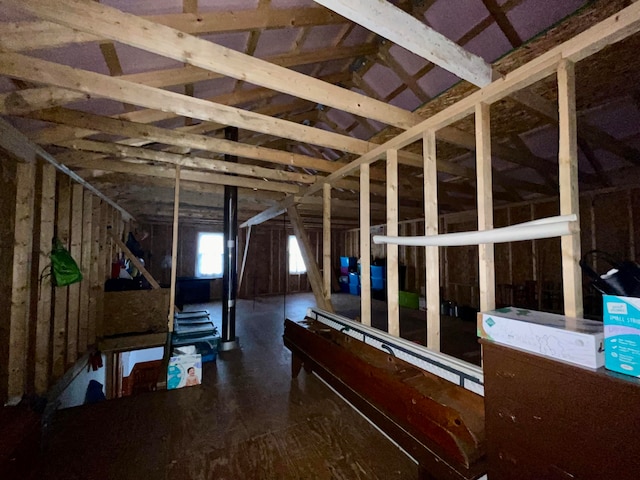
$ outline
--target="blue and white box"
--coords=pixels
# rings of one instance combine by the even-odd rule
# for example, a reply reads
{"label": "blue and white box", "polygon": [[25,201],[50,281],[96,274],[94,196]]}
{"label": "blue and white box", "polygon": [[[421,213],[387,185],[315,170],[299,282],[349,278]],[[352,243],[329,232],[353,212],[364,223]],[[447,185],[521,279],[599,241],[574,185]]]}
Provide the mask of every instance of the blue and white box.
{"label": "blue and white box", "polygon": [[167,389],[175,389],[192,386],[200,385],[202,380],[202,362],[200,354],[188,354],[170,357],[167,374]]}
{"label": "blue and white box", "polygon": [[605,367],[610,370],[640,378],[640,298],[604,295],[603,299],[605,343]]}

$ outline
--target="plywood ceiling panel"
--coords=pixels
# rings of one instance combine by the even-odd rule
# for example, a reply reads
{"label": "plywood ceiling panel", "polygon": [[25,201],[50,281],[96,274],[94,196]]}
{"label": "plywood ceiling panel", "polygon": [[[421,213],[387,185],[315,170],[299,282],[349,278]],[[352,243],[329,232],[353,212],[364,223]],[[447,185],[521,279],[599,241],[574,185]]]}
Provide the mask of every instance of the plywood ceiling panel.
{"label": "plywood ceiling panel", "polygon": [[435,67],[418,81],[418,85],[431,97],[434,97],[459,82],[459,79],[453,74],[439,67]]}
{"label": "plywood ceiling panel", "polygon": [[504,33],[500,29],[497,24],[494,23],[465,44],[465,48],[469,51],[480,56],[490,63],[493,62],[503,55],[512,50],[512,47]]}
{"label": "plywood ceiling panel", "polygon": [[42,50],[36,50],[28,53],[30,56],[80,69],[86,70],[107,75],[109,75],[109,71],[99,46],[97,43],[88,43],[84,44],[73,44],[52,49]]}
{"label": "plywood ceiling panel", "polygon": [[363,78],[368,85],[373,89],[378,96],[378,98],[384,98],[401,85],[402,83],[399,77],[389,68],[380,64],[375,64],[366,73]]}
{"label": "plywood ceiling panel", "polygon": [[181,13],[183,8],[183,0],[163,0],[159,1],[153,0],[138,0],[134,1],[128,0],[102,0],[101,3],[129,13],[140,15],[158,15],[174,13]]}
{"label": "plywood ceiling panel", "polygon": [[295,48],[295,42],[301,33],[301,29],[297,28],[287,28],[285,29],[275,29],[263,31],[260,36],[254,55],[261,58],[264,58],[289,52]]}
{"label": "plywood ceiling panel", "polygon": [[405,90],[395,97],[388,102],[393,105],[404,109],[413,111],[422,103],[418,97],[409,89],[405,89]]}
{"label": "plywood ceiling panel", "polygon": [[453,41],[457,41],[470,30],[479,23],[489,14],[481,0],[458,0],[454,2],[443,0],[438,0],[424,14],[427,24],[437,31]]}

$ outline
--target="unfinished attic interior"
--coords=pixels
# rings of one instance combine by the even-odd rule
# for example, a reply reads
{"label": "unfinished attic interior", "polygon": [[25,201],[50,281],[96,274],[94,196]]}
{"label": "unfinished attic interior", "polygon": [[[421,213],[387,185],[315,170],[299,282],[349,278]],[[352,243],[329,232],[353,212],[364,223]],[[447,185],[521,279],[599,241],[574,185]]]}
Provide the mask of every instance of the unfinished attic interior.
{"label": "unfinished attic interior", "polygon": [[[640,301],[630,298],[610,307],[608,294],[640,298],[640,3],[628,0],[217,0],[0,0],[0,253],[0,401],[0,478],[91,479],[183,478],[256,479],[637,479],[640,430]],[[628,339],[610,344],[623,315],[629,307]]]}

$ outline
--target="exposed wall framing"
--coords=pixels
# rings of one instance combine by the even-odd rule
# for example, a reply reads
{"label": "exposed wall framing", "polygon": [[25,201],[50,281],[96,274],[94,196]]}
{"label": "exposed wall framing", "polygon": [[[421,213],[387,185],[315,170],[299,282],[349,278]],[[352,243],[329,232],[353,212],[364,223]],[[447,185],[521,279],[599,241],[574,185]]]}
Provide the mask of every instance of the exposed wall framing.
{"label": "exposed wall framing", "polygon": [[[539,310],[559,313],[563,312],[563,300],[560,238],[553,238],[500,244],[495,245],[496,306],[514,305]],[[630,187],[622,189],[604,189],[580,194],[580,224],[581,252],[597,249],[608,252],[618,259],[640,259],[640,249],[634,234],[634,226],[640,218],[640,187]],[[440,282],[444,300],[454,301],[458,304],[480,308],[478,246],[442,248],[439,262],[442,273]],[[550,198],[533,202],[493,208],[494,227],[501,227],[552,216],[559,215],[559,198]],[[412,275],[413,271],[420,272],[424,263],[422,256],[414,257],[407,254],[408,247],[400,247],[399,262],[407,267],[406,289],[421,294],[425,287],[424,277]],[[476,211],[469,211],[461,214],[440,215],[440,222],[445,233],[476,230]],[[360,252],[353,239],[359,238],[360,230],[356,229],[338,233],[336,241],[337,255],[360,256]],[[598,296],[589,286],[587,279],[581,276],[580,280],[583,285],[583,301],[586,315],[593,318],[602,314]],[[400,235],[423,235],[424,220],[407,221],[399,224]],[[600,258],[592,258],[592,266],[598,273],[604,273],[611,267]],[[372,227],[371,232],[380,233],[377,227]]]}
{"label": "exposed wall framing", "polygon": [[[53,165],[44,161],[21,162],[3,159],[1,163],[5,182],[0,197],[8,212],[16,212],[2,220],[6,238],[2,237],[2,253],[9,261],[3,263],[1,290],[6,293],[7,314],[0,324],[1,339],[0,344],[0,398],[3,402],[16,403],[26,393],[44,394],[80,358],[95,344],[96,337],[102,334],[103,297],[104,283],[110,274],[111,258],[107,256],[106,223],[102,219],[102,210],[109,214],[109,222],[117,224],[122,233],[124,226],[118,211],[109,207],[91,192],[57,171]],[[84,276],[83,281],[66,287],[53,287],[50,272],[50,255],[54,237],[58,238],[76,261]]]}

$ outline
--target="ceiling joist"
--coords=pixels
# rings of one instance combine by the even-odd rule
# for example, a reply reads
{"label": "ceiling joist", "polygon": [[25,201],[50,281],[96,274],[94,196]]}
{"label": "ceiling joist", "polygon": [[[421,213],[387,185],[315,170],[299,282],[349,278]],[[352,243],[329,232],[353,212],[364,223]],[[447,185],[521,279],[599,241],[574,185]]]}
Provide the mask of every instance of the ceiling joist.
{"label": "ceiling joist", "polygon": [[288,182],[311,183],[315,182],[315,176],[280,170],[211,159],[188,155],[184,155],[135,147],[120,145],[113,143],[99,142],[87,140],[71,140],[58,144],[59,146],[77,151],[103,153],[116,157],[133,158],[171,164],[198,170],[210,171],[219,173],[230,174]]}
{"label": "ceiling joist", "polygon": [[220,122],[224,124],[240,128],[284,137],[330,147],[353,153],[363,153],[369,150],[368,142],[297,124],[239,109],[160,89],[137,84],[117,78],[77,69],[13,53],[0,53],[0,73],[15,78],[39,82],[88,93],[101,97],[159,110],[171,110],[177,114],[206,121]]}
{"label": "ceiling joist", "polygon": [[[345,19],[323,8],[281,8],[271,9],[267,13],[257,10],[242,10],[158,15],[141,17],[193,35],[213,34],[256,29],[284,28],[294,26],[301,27],[344,23]],[[58,47],[73,43],[81,43],[106,40],[92,34],[84,33],[62,25],[45,21],[11,22],[0,25],[0,48],[5,51],[24,51]]]}
{"label": "ceiling joist", "polygon": [[180,31],[94,2],[80,3],[69,0],[61,0],[54,2],[44,2],[33,0],[2,0],[0,4],[5,3],[15,8],[54,22],[92,34],[97,35],[205,69],[322,104],[328,105],[354,114],[406,129],[416,124],[418,120],[414,114],[354,92],[320,81],[315,78],[286,69],[190,35]]}
{"label": "ceiling joist", "polygon": [[[144,139],[144,143],[154,142],[216,153],[233,155],[242,158],[248,158],[283,165],[289,165],[329,173],[333,172],[340,168],[341,164],[304,155],[278,150],[255,146],[188,132],[186,128],[177,130],[173,130],[116,119],[104,117],[98,115],[60,108],[34,113],[29,117],[44,121],[58,123],[65,126],[66,130],[46,129],[35,133],[32,138],[36,143],[45,144],[57,144],[70,140],[82,138],[99,133],[128,136],[134,139]],[[384,180],[384,176],[380,175],[375,179]]]}
{"label": "ceiling joist", "polygon": [[[599,51],[608,46],[624,39],[640,30],[640,3],[634,3],[621,11],[533,60],[439,112],[412,128],[398,135],[364,155],[354,160],[336,172],[307,188],[302,192],[302,196],[312,195],[322,190],[324,183],[331,183],[358,169],[363,164],[370,164],[384,156],[388,150],[403,148],[419,139],[425,131],[437,131],[471,114],[479,103],[492,104],[556,72],[560,61],[566,60],[577,62]],[[243,223],[243,227],[255,225],[266,221],[279,211],[294,204],[295,200],[291,195],[278,204]]]}

